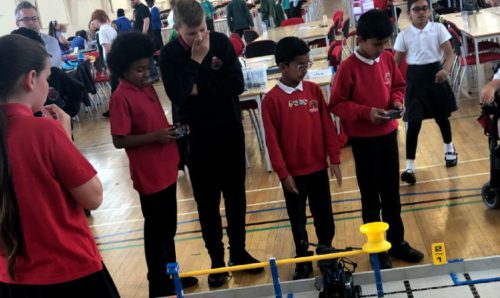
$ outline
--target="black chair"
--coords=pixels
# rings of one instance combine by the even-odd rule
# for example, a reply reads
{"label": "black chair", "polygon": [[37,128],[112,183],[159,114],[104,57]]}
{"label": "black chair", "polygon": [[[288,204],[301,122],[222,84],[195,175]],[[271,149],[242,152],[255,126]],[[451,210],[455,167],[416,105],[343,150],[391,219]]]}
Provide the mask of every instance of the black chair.
{"label": "black chair", "polygon": [[256,40],[259,36],[259,34],[254,30],[246,30],[244,31],[243,32],[243,37],[246,43],[248,44]]}
{"label": "black chair", "polygon": [[247,44],[245,51],[245,57],[248,58],[258,57],[262,56],[273,55],[275,54],[276,44],[274,41],[270,40],[262,40],[258,41],[255,41],[251,43]]}

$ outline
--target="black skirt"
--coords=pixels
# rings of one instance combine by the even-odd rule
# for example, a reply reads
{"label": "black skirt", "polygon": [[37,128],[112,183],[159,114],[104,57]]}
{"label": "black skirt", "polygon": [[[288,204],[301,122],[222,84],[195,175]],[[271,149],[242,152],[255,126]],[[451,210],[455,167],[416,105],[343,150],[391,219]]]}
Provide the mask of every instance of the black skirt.
{"label": "black skirt", "polygon": [[120,296],[116,287],[107,269],[103,263],[103,270],[85,277],[72,281],[60,284],[43,285],[8,284],[0,282],[0,298],[47,298],[60,297],[83,298],[119,298]]}
{"label": "black skirt", "polygon": [[421,65],[409,65],[407,73],[407,84],[405,100],[405,113],[402,120],[410,122],[427,119],[449,117],[452,113],[458,109],[457,103],[454,94],[448,81],[441,83],[434,83],[436,73],[443,68],[440,62],[436,62],[431,64]]}

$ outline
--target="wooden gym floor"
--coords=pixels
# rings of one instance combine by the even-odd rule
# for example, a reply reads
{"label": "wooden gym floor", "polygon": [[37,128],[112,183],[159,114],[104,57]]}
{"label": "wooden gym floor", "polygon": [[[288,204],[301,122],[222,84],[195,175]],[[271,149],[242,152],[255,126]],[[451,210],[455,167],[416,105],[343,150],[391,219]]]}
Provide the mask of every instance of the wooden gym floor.
{"label": "wooden gym floor", "polygon": [[[401,185],[401,199],[407,240],[426,255],[422,263],[431,263],[431,243],[445,242],[448,259],[487,256],[500,254],[500,237],[496,237],[500,223],[500,211],[488,210],[482,203],[480,193],[481,186],[489,179],[489,155],[487,141],[475,119],[480,113],[476,92],[473,96],[462,96],[459,109],[451,118],[453,138],[459,157],[459,163],[457,167],[447,169],[444,165],[443,144],[437,125],[431,120],[424,122],[420,136],[416,162],[418,183],[414,186]],[[143,244],[143,221],[137,193],[133,190],[129,176],[128,161],[124,150],[115,149],[112,145],[108,118],[88,118],[82,114],[74,130],[76,145],[95,167],[104,186],[104,201],[101,207],[93,212],[89,222],[105,262],[122,296],[140,298],[148,295]],[[246,149],[250,162],[246,180],[247,200],[247,250],[261,261],[273,256],[279,259],[294,257],[293,242],[280,184],[275,174],[265,171],[255,135],[247,114],[245,114]],[[361,247],[364,240],[358,229],[361,224],[359,194],[354,172],[354,166],[351,151],[348,147],[342,150],[342,169],[344,180],[343,188],[338,188],[335,181],[331,181],[332,199],[336,225],[335,248]],[[210,268],[210,262],[201,236],[196,207],[187,175],[178,179],[178,204],[177,257],[182,271]],[[266,270],[263,274],[253,275],[234,273],[225,287],[231,288],[271,282],[270,270]],[[399,128],[400,168],[404,167],[405,130],[402,121]],[[162,100],[167,116],[171,119],[170,105],[161,84],[155,84]],[[291,280],[294,266],[280,267],[281,281]],[[358,263],[358,271],[370,270],[367,256],[352,258]],[[185,292],[196,292],[209,290],[205,276],[200,276],[200,285]],[[317,241],[310,218],[308,228],[311,243]],[[325,10],[331,11],[339,5],[327,0]],[[408,265],[395,260],[394,266]]]}

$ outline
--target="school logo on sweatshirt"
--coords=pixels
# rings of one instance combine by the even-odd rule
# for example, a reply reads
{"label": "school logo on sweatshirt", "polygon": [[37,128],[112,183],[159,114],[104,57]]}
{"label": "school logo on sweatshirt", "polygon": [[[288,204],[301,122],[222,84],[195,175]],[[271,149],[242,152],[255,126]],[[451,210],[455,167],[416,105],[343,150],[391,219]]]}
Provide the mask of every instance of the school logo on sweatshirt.
{"label": "school logo on sweatshirt", "polygon": [[214,70],[218,70],[222,67],[223,63],[221,59],[215,56],[212,59],[211,64],[211,68]]}
{"label": "school logo on sweatshirt", "polygon": [[390,85],[391,83],[391,76],[390,72],[386,72],[384,80],[384,84],[386,85]]}
{"label": "school logo on sweatshirt", "polygon": [[289,102],[288,104],[289,108],[295,107],[306,106],[308,105],[308,100],[306,99],[295,99],[293,100],[289,100]]}
{"label": "school logo on sweatshirt", "polygon": [[318,100],[310,100],[309,103],[309,112],[317,112],[319,111],[319,107]]}

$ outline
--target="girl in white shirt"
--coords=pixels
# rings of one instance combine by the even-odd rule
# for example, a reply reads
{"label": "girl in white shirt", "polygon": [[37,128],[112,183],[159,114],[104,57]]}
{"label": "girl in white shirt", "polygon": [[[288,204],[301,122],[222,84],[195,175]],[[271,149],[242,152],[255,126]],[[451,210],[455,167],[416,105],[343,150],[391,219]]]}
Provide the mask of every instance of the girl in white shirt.
{"label": "girl in white shirt", "polygon": [[[448,168],[457,165],[457,154],[453,145],[451,127],[449,119],[451,113],[457,109],[456,101],[447,79],[452,66],[454,55],[450,42],[451,35],[442,24],[429,21],[430,11],[430,3],[426,0],[408,0],[408,12],[413,25],[399,33],[394,46],[396,62],[400,65],[405,55],[408,66],[404,119],[407,123],[406,148],[406,169],[401,176],[402,181],[412,184],[416,183],[414,163],[419,133],[423,119],[434,119],[440,129],[443,138],[444,146],[445,163]],[[442,65],[443,54],[446,62]]]}

